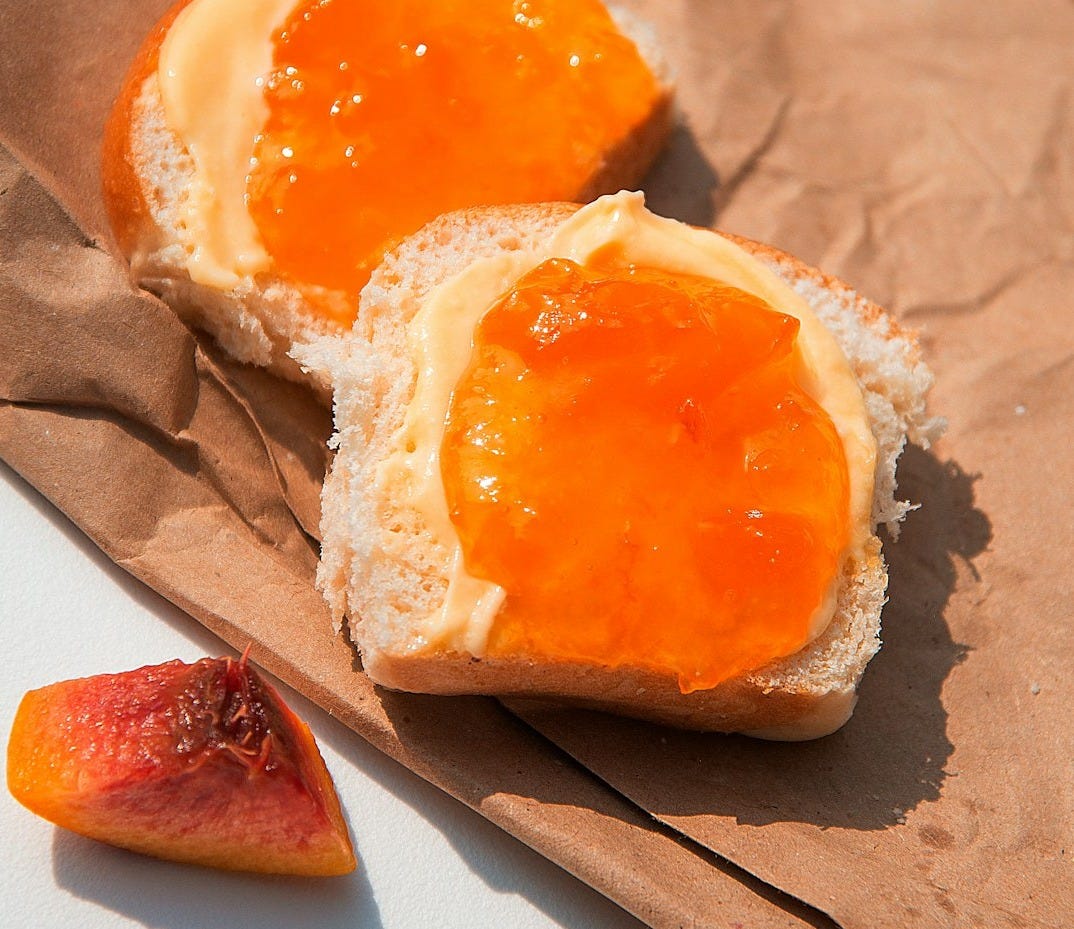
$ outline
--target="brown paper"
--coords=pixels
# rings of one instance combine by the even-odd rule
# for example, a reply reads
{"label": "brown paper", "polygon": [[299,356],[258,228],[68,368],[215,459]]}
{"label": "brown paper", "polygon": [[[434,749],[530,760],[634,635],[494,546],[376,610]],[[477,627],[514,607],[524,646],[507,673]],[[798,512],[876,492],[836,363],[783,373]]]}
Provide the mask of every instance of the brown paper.
{"label": "brown paper", "polygon": [[[96,180],[100,127],[127,60],[166,2],[20,3],[1,0],[0,135],[18,158],[0,157],[0,454],[80,525],[110,556],[239,648],[253,640],[256,658],[388,753],[460,798],[654,925],[825,925],[862,926],[1066,926],[1074,912],[1069,858],[1074,830],[1073,727],[1067,717],[1074,674],[1068,588],[1074,467],[1066,448],[1074,413],[1069,304],[1074,196],[1074,9],[1057,3],[944,3],[630,2],[656,26],[680,84],[682,124],[647,184],[651,206],[664,213],[767,240],[850,280],[923,333],[923,344],[939,379],[932,405],[952,422],[947,438],[931,453],[908,451],[902,468],[902,492],[923,504],[888,551],[892,576],[882,651],[866,675],[856,717],[837,735],[808,745],[772,745],[742,738],[686,734],[594,714],[517,705],[530,730],[493,701],[393,695],[371,687],[329,624],[312,582],[318,487],[325,463],[326,416],[302,390],[229,362],[181,327],[163,306],[126,286],[122,267],[92,242],[108,243]],[[73,223],[37,183],[56,193]]]}

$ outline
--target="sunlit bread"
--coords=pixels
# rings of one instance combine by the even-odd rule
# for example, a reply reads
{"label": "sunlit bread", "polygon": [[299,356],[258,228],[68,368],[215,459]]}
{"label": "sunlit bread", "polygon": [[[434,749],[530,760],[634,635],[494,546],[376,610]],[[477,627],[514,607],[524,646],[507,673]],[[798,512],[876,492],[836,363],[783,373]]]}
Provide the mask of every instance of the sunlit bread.
{"label": "sunlit bread", "polygon": [[[849,561],[840,581],[836,613],[827,630],[798,653],[710,689],[681,694],[676,677],[643,668],[472,656],[463,652],[413,649],[412,618],[438,610],[448,583],[441,562],[428,548],[420,513],[375,494],[377,469],[387,456],[415,390],[416,372],[406,327],[432,290],[480,258],[539,248],[577,208],[566,203],[460,211],[436,219],[389,254],[364,291],[353,339],[327,339],[301,350],[301,361],[331,382],[334,392],[338,451],[323,495],[323,550],[319,582],[338,621],[345,619],[370,677],[389,688],[432,693],[475,693],[556,699],[689,728],[752,732],[776,738],[806,738],[826,734],[843,723],[853,709],[857,683],[879,645],[880,614],[888,578],[875,533],[862,560]],[[932,380],[914,337],[848,286],[771,247],[731,236],[801,294],[835,337],[861,387],[869,421],[878,449],[871,523],[895,529],[910,507],[895,498],[895,465],[907,439],[926,447],[941,425],[926,414],[925,397]]]}
{"label": "sunlit bread", "polygon": [[[133,279],[141,286],[161,296],[186,322],[209,333],[236,359],[266,367],[284,377],[303,381],[308,377],[289,356],[290,349],[342,328],[312,306],[303,291],[317,290],[316,280],[296,285],[270,271],[243,277],[234,287],[220,288],[198,283],[187,273],[187,261],[199,243],[187,226],[185,215],[194,173],[194,159],[165,119],[157,73],[158,53],[173,21],[190,0],[180,0],[148,37],[128,73],[106,127],[102,171],[105,199],[116,240],[130,263]],[[671,87],[666,66],[649,29],[635,18],[616,12],[616,23],[633,41],[660,82],[661,92],[645,120],[608,147],[598,172],[578,178],[571,199],[584,202],[606,192],[636,186],[660,150],[671,125]],[[329,292],[326,299],[354,303],[351,295]],[[346,203],[335,203],[331,209],[347,210]],[[325,387],[314,378],[314,387]]]}

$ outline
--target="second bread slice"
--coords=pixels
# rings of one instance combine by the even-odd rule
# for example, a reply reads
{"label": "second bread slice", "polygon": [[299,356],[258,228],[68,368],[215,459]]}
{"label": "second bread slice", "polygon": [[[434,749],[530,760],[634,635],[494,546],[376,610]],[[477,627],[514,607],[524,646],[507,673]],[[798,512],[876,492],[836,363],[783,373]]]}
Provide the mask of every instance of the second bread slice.
{"label": "second bread slice", "polygon": [[[845,565],[838,586],[835,615],[822,633],[798,652],[704,690],[683,693],[674,675],[648,665],[546,660],[526,655],[490,656],[475,648],[429,642],[420,619],[444,610],[452,553],[433,543],[421,511],[377,491],[414,396],[419,372],[414,352],[412,323],[421,308],[442,285],[479,263],[518,257],[529,267],[548,256],[549,243],[578,208],[564,203],[461,211],[435,220],[389,255],[365,289],[353,339],[322,341],[302,351],[300,359],[333,382],[338,452],[323,495],[323,550],[319,581],[338,620],[349,617],[349,629],[372,679],[391,688],[434,693],[474,693],[551,698],[691,728],[748,732],[775,738],[809,738],[831,732],[849,717],[862,671],[879,646],[880,611],[885,597],[886,573],[876,534]],[[734,238],[763,274],[775,274],[805,300],[841,348],[861,392],[877,454],[869,525],[897,525],[909,507],[895,499],[894,465],[907,439],[926,445],[938,427],[925,413],[925,395],[932,381],[913,338],[849,287],[770,247]],[[632,214],[638,201],[604,198],[620,203],[620,213]]]}

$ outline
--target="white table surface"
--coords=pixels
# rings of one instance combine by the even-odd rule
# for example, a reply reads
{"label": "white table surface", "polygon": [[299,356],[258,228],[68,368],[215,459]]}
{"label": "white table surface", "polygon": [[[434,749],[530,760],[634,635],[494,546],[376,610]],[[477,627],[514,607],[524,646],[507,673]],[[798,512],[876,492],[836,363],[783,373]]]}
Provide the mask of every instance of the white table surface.
{"label": "white table surface", "polygon": [[[158,929],[294,929],[298,927],[413,929],[417,927],[634,929],[641,924],[590,888],[382,754],[300,696],[281,685],[284,698],[310,724],[336,784],[351,828],[360,869],[349,877],[316,880],[222,873],[145,858],[74,835],[32,815],[3,790],[0,812],[0,926],[6,929],[89,929],[142,926]],[[6,652],[0,677],[0,734],[5,758],[12,719],[23,692],[60,680],[131,669],[176,658],[187,660],[228,653],[225,646],[193,620],[118,569],[64,517],[13,472],[0,463],[0,621]]]}

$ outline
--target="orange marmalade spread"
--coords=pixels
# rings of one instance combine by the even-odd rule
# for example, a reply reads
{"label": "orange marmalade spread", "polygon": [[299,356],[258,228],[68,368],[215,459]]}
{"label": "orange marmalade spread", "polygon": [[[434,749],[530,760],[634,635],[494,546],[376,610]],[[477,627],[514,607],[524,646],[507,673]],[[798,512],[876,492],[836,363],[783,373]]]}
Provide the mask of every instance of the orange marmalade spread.
{"label": "orange marmalade spread", "polygon": [[795,347],[801,323],[749,293],[707,278],[609,262],[596,255],[584,265],[563,259],[545,260],[524,276],[484,315],[475,332],[470,364],[453,391],[439,459],[447,503],[469,574],[500,585],[507,595],[489,630],[486,655],[643,666],[676,674],[683,692],[705,688],[798,650],[816,634],[811,625],[841,567],[851,527],[847,455],[831,419],[800,385]]}
{"label": "orange marmalade spread", "polygon": [[273,35],[273,67],[263,89],[269,116],[256,140],[246,190],[247,207],[277,272],[293,280],[356,294],[387,249],[439,213],[464,206],[576,198],[602,167],[604,153],[646,119],[661,91],[637,52],[597,0],[349,0],[298,3]]}

